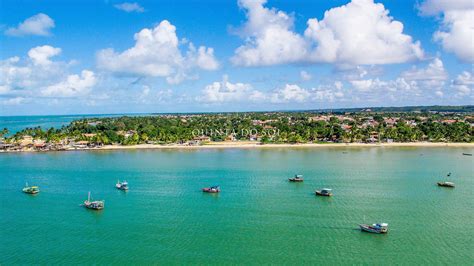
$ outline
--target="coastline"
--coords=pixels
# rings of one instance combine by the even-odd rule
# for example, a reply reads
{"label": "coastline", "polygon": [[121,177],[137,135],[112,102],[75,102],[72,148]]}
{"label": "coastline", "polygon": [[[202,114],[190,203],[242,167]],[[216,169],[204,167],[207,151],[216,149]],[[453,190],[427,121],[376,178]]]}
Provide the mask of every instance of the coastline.
{"label": "coastline", "polygon": [[47,151],[27,150],[0,151],[0,153],[9,153],[38,152],[42,153],[47,152],[78,151],[96,151],[119,150],[140,150],[163,149],[183,149],[187,150],[210,149],[250,149],[257,148],[261,149],[274,148],[375,148],[380,147],[384,148],[399,147],[434,147],[446,147],[469,148],[474,148],[474,143],[455,143],[433,142],[409,142],[403,143],[399,142],[391,143],[317,143],[295,144],[283,143],[285,144],[260,144],[259,142],[243,141],[227,142],[211,142],[200,145],[189,145],[171,144],[167,145],[157,144],[141,144],[125,146],[126,145],[105,145],[100,147],[88,148],[71,148],[63,150],[51,150]]}

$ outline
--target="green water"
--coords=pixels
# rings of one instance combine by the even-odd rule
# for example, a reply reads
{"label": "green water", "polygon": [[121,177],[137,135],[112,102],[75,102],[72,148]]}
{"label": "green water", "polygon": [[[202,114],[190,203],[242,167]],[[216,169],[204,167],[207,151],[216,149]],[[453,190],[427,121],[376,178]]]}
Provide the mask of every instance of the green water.
{"label": "green water", "polygon": [[[317,149],[239,149],[116,151],[0,154],[0,264],[152,264],[315,264],[327,262],[338,264],[442,264],[471,265],[474,260],[474,159],[460,154],[474,151],[468,148],[321,148]],[[360,232],[357,227],[362,222],[388,222],[391,230],[387,235],[377,235]],[[105,199],[105,210],[96,212],[79,206],[86,197],[89,190],[95,199]],[[453,172],[452,179],[458,186],[454,189],[440,188],[435,185],[448,172]],[[34,196],[20,193],[25,181],[40,186],[41,194]],[[202,194],[199,188],[214,184],[222,185],[221,195]],[[314,197],[313,190],[322,187],[331,187],[334,193],[332,198]],[[115,190],[114,185],[118,178],[129,180],[130,192]],[[306,182],[299,184],[286,182],[295,173],[303,174]]]}

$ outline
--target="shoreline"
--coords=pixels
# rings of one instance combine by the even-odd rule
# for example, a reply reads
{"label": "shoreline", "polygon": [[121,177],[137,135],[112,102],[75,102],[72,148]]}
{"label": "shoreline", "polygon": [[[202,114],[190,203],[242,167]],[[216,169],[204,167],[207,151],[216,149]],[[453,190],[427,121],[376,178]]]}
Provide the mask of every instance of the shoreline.
{"label": "shoreline", "polygon": [[0,151],[0,153],[34,153],[39,152],[39,153],[71,151],[99,151],[122,150],[141,150],[164,149],[179,149],[188,150],[211,149],[233,149],[237,148],[241,149],[266,148],[375,148],[380,147],[384,148],[397,147],[417,147],[421,148],[434,147],[446,147],[469,148],[474,148],[474,143],[456,143],[432,142],[382,143],[327,143],[289,144],[262,144],[255,142],[246,141],[244,142],[212,142],[201,145],[192,146],[176,144],[165,145],[157,144],[140,144],[127,146],[119,145],[106,145],[101,147],[87,148],[71,148],[64,150],[50,150],[46,151],[28,150]]}

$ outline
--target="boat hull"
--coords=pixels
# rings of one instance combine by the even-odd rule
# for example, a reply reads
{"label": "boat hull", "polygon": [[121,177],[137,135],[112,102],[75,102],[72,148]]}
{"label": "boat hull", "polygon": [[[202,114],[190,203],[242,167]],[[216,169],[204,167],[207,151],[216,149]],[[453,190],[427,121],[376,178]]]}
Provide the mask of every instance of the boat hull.
{"label": "boat hull", "polygon": [[40,192],[39,189],[35,190],[27,189],[29,188],[24,188],[22,191],[27,194],[38,194]]}
{"label": "boat hull", "polygon": [[315,194],[318,196],[323,196],[328,197],[332,196],[332,193],[323,193],[319,191],[315,191]]}
{"label": "boat hull", "polygon": [[443,187],[453,188],[456,186],[453,184],[448,184],[440,182],[437,183],[438,186]]}
{"label": "boat hull", "polygon": [[206,193],[218,193],[221,191],[219,190],[207,188],[203,188],[202,191]]}
{"label": "boat hull", "polygon": [[366,225],[359,225],[360,228],[362,232],[365,232],[377,234],[385,234],[389,231],[387,230],[379,229]]}
{"label": "boat hull", "polygon": [[303,179],[289,178],[289,182],[302,182],[305,180]]}

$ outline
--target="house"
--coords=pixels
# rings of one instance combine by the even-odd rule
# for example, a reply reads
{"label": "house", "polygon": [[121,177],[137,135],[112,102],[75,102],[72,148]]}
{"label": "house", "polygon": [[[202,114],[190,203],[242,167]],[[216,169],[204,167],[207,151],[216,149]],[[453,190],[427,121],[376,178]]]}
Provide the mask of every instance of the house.
{"label": "house", "polygon": [[203,136],[205,135],[201,136],[198,136],[193,138],[193,142],[194,141],[198,143],[206,142],[210,142],[211,140],[211,138],[207,136]]}
{"label": "house", "polygon": [[456,122],[456,120],[450,119],[445,119],[447,120],[443,120],[440,122],[447,124],[452,124]]}
{"label": "house", "polygon": [[89,144],[89,142],[87,141],[78,141],[74,143],[73,146],[75,148],[87,148]]}
{"label": "house", "polygon": [[85,136],[83,137],[90,138],[94,137],[98,134],[92,133],[86,133],[82,135]]}
{"label": "house", "polygon": [[375,131],[373,131],[369,133],[369,139],[368,137],[367,142],[369,142],[373,143],[378,141],[379,139],[379,133]]}

